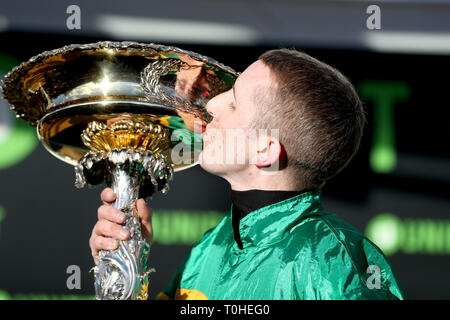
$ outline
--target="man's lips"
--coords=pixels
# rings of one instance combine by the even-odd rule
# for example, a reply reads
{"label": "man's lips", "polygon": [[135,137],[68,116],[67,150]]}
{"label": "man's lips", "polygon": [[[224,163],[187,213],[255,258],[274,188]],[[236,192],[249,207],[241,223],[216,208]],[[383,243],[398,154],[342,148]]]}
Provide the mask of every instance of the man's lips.
{"label": "man's lips", "polygon": [[202,122],[198,121],[195,121],[194,124],[194,131],[195,133],[199,133],[203,134],[206,130],[206,124]]}

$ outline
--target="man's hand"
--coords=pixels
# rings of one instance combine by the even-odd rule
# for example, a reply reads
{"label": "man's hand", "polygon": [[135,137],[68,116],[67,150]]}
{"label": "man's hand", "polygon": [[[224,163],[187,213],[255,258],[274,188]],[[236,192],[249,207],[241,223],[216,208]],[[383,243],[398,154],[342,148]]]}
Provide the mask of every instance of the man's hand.
{"label": "man's hand", "polygon": [[[98,221],[94,227],[89,243],[94,260],[96,264],[98,263],[100,250],[113,250],[118,248],[119,244],[119,240],[125,240],[129,238],[130,234],[123,226],[125,222],[125,214],[111,205],[117,197],[111,188],[105,188],[101,194],[101,198],[104,204],[98,208]],[[136,203],[136,208],[140,219],[143,236],[150,244],[153,237],[152,225],[151,221],[152,215],[151,211],[147,207],[145,202],[143,199],[139,199]]]}

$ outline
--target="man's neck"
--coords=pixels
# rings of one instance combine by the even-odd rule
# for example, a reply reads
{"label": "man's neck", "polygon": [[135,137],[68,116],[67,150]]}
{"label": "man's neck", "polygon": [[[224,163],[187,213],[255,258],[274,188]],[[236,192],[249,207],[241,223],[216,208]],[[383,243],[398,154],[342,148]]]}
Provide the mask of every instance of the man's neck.
{"label": "man's neck", "polygon": [[292,182],[292,176],[288,175],[284,172],[279,171],[272,173],[265,172],[261,170],[256,171],[243,173],[241,172],[234,176],[232,175],[224,177],[230,184],[232,190],[240,191],[253,190],[284,191],[293,191],[302,190],[306,188],[300,181]]}

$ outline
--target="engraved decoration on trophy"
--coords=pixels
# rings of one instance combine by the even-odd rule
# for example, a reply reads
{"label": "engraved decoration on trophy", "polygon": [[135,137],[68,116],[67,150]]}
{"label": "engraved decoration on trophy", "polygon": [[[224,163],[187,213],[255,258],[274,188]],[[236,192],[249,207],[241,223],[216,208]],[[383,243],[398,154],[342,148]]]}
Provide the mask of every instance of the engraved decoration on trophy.
{"label": "engraved decoration on trophy", "polygon": [[19,117],[36,127],[39,140],[51,154],[75,167],[76,187],[95,186],[104,183],[115,191],[117,198],[113,205],[125,213],[126,219],[124,226],[131,234],[128,240],[119,242],[119,249],[99,252],[99,263],[92,269],[96,299],[147,299],[150,269],[147,261],[151,245],[142,236],[139,218],[134,205],[139,197],[149,197],[156,191],[167,192],[174,172],[185,169],[197,164],[198,155],[202,147],[201,133],[193,128],[205,126],[211,119],[205,108],[206,103],[215,96],[230,89],[233,85],[238,73],[210,58],[177,48],[160,45],[129,42],[100,42],[91,44],[72,45],[39,54],[15,68],[4,77],[2,88],[3,94]]}

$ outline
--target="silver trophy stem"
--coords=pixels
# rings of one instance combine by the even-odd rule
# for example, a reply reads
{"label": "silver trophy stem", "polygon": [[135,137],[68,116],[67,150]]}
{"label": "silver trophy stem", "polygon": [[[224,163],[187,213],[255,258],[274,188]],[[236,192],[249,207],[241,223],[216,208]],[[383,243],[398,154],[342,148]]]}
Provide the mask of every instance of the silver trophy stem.
{"label": "silver trophy stem", "polygon": [[123,212],[126,216],[124,227],[131,234],[127,241],[119,241],[119,249],[107,251],[103,250],[99,252],[99,263],[91,270],[95,278],[95,284],[96,300],[119,300],[128,299],[135,300],[140,299],[145,301],[148,297],[148,278],[150,271],[147,265],[147,259],[150,249],[150,245],[143,237],[139,219],[135,204],[138,199],[141,187],[148,188],[148,180],[155,192],[160,186],[163,192],[167,191],[167,184],[173,173],[173,169],[162,156],[156,157],[147,152],[138,152],[124,149],[119,151],[114,150],[105,155],[98,153],[88,153],[80,162],[76,169],[77,187],[83,187],[90,180],[98,182],[98,176],[106,176],[107,183],[114,191],[117,197],[113,206]]}
{"label": "silver trophy stem", "polygon": [[101,251],[99,254],[98,272],[94,271],[95,279],[96,299],[106,300],[115,299],[130,299],[134,300],[140,297],[147,294],[146,289],[148,282],[148,270],[146,257],[149,253],[150,247],[142,235],[139,219],[135,206],[139,193],[140,177],[136,175],[132,176],[120,166],[111,165],[110,171],[112,183],[110,186],[116,194],[117,198],[113,206],[122,211],[126,216],[126,221],[124,227],[130,233],[130,238],[125,241],[119,241],[119,249],[112,251]]}

